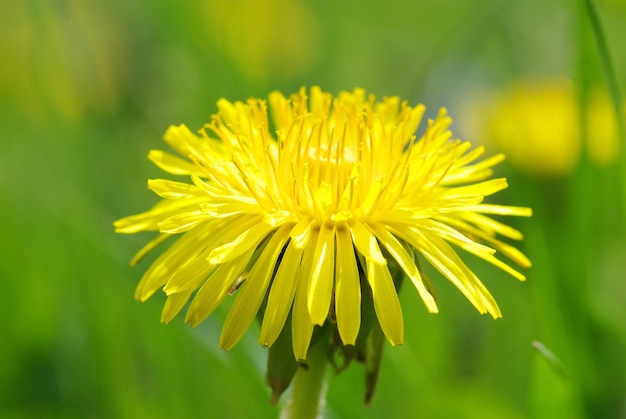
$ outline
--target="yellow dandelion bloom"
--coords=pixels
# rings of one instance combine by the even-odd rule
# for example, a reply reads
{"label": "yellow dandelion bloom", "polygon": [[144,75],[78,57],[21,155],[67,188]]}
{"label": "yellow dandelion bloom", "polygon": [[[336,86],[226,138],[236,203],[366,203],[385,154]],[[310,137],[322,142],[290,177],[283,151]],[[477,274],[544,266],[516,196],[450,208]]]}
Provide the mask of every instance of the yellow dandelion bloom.
{"label": "yellow dandelion bloom", "polygon": [[259,343],[270,347],[280,334],[290,313],[294,354],[297,359],[305,359],[315,325],[334,322],[343,345],[355,344],[361,320],[361,295],[363,287],[369,287],[380,327],[392,345],[403,343],[403,316],[389,263],[397,264],[408,277],[430,313],[439,311],[430,284],[419,268],[418,256],[429,262],[461,291],[479,312],[501,317],[500,310],[490,293],[454,250],[462,248],[524,281],[524,276],[496,257],[499,252],[524,268],[531,262],[518,250],[498,237],[521,240],[521,232],[494,219],[490,215],[530,216],[529,208],[485,204],[484,198],[508,187],[505,179],[491,179],[492,167],[503,160],[503,154],[476,161],[483,153],[482,147],[472,149],[470,143],[451,139],[450,120],[443,108],[418,139],[415,135],[425,110],[424,106],[411,107],[394,96],[377,102],[362,89],[340,93],[336,98],[314,86],[308,95],[304,88],[289,98],[276,91],[270,94],[268,102],[256,99],[233,103],[221,98],[212,121],[196,135],[183,125],[170,127],[163,138],[182,158],[163,151],[150,151],[149,159],[166,172],[190,177],[190,183],[159,179],[148,181],[148,187],[163,199],[149,211],[116,221],[116,230],[124,234],[153,229],[161,234],[138,253],[133,263],[174,234],[180,237],[152,263],[137,288],[136,297],[143,302],[162,287],[167,296],[162,318],[167,323],[189,302],[185,321],[194,326],[206,319],[229,295],[236,295],[221,332],[220,346],[228,350],[238,342],[264,304]]}

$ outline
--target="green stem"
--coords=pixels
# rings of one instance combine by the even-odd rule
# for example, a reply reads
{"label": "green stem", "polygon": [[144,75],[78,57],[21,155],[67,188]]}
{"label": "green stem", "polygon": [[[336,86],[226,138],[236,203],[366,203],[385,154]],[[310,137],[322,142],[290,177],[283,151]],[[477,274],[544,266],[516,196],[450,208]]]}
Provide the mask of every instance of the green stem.
{"label": "green stem", "polygon": [[619,131],[622,138],[626,133],[626,127],[624,127],[622,104],[621,93],[620,95],[619,86],[606,39],[600,17],[596,7],[592,0],[586,0],[585,2],[599,54],[609,91],[610,92],[617,117]]}
{"label": "green stem", "polygon": [[280,419],[314,419],[321,416],[321,412],[325,404],[327,387],[326,369],[328,344],[323,339],[309,348],[306,363],[307,367],[299,366],[292,384],[292,393],[289,399],[282,409]]}
{"label": "green stem", "polygon": [[[618,126],[618,131],[621,142],[622,153],[621,166],[623,176],[621,178],[622,182],[620,190],[622,206],[626,207],[626,193],[625,189],[626,177],[626,126],[622,101],[615,69],[612,62],[607,40],[604,32],[601,19],[596,6],[593,0],[585,0],[585,4],[591,27],[594,36],[608,88],[612,98],[615,113]],[[624,222],[626,226],[626,218]],[[623,210],[622,213],[626,214]]]}

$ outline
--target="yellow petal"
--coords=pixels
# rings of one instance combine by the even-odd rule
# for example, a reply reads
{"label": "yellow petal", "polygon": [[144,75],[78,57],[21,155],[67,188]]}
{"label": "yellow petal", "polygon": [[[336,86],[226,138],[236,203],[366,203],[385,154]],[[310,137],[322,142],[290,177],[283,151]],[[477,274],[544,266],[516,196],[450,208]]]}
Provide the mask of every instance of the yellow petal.
{"label": "yellow petal", "polygon": [[197,175],[202,176],[204,174],[198,166],[188,161],[175,156],[169,153],[159,150],[151,150],[148,155],[148,159],[150,160],[161,169],[168,173],[176,175]]}
{"label": "yellow petal", "polygon": [[208,259],[211,263],[216,264],[223,263],[233,259],[247,251],[249,249],[254,247],[265,237],[271,232],[274,228],[259,220],[259,222],[242,233],[232,241],[218,247],[213,250],[208,257]]}
{"label": "yellow petal", "polygon": [[366,197],[359,207],[359,209],[364,215],[368,215],[372,212],[374,207],[376,203],[380,197],[383,190],[383,183],[380,179],[373,182],[369,185],[369,189]]}
{"label": "yellow petal", "polygon": [[203,211],[198,209],[181,212],[164,220],[159,223],[159,229],[162,233],[177,234],[190,230],[202,223],[212,219],[210,216]]}
{"label": "yellow petal", "polygon": [[162,311],[161,322],[167,324],[177,315],[187,302],[194,290],[187,291],[175,294],[169,295]]}
{"label": "yellow petal", "polygon": [[323,325],[328,315],[333,287],[334,277],[335,247],[335,229],[322,224],[318,237],[315,249],[314,262],[310,275],[308,284],[307,301],[307,306],[313,323],[319,325]]}
{"label": "yellow petal", "polygon": [[158,289],[162,287],[177,269],[195,257],[201,247],[201,243],[211,234],[211,223],[206,226],[192,230],[179,238],[163,253],[156,259],[144,274],[137,287],[135,293],[135,298],[141,301],[145,301]]}
{"label": "yellow petal", "polygon": [[228,294],[228,291],[245,269],[253,253],[252,249],[235,260],[225,264],[219,265],[216,270],[212,272],[195,296],[189,307],[184,321],[194,327],[195,327],[205,319],[215,310]]}
{"label": "yellow petal", "polygon": [[478,183],[465,186],[454,187],[447,190],[444,198],[449,201],[453,201],[458,199],[469,198],[476,196],[488,196],[507,188],[508,186],[506,179],[501,178],[499,179],[493,179]]}
{"label": "yellow petal", "polygon": [[191,289],[194,290],[199,287],[202,283],[217,267],[206,260],[206,252],[199,252],[195,257],[183,265],[171,275],[163,289],[166,295],[180,293]]}
{"label": "yellow petal", "polygon": [[[446,252],[443,251],[426,238],[425,234],[417,228],[406,228],[398,229],[390,228],[393,233],[407,242],[420,253],[443,275],[447,278],[473,303],[481,300],[473,286],[471,278],[467,277],[466,272],[462,269],[460,265],[455,264],[450,258],[453,251],[449,250]],[[477,302],[479,311],[484,312],[484,307]]]}
{"label": "yellow petal", "polygon": [[162,179],[148,179],[148,188],[161,197],[167,199],[176,199],[192,197],[202,197],[209,198],[205,191],[192,184]]}
{"label": "yellow petal", "polygon": [[120,219],[114,222],[115,232],[120,233],[130,234],[142,231],[150,231],[159,229],[158,224],[164,220],[181,212],[196,210],[200,202],[205,199],[193,198],[182,200],[163,200],[158,203],[149,210],[145,212]]}
{"label": "yellow petal", "polygon": [[449,241],[469,252],[475,254],[482,254],[493,255],[496,251],[496,250],[484,245],[480,244],[464,235],[452,227],[446,224],[433,219],[429,219],[425,220],[421,220],[419,224],[420,227],[432,232]]}
{"label": "yellow petal", "polygon": [[532,265],[528,257],[516,248],[508,244],[497,239],[490,234],[482,230],[459,219],[450,217],[441,216],[437,218],[445,223],[455,227],[459,230],[476,238],[487,243],[499,252],[500,252],[523,268],[528,268]]}
{"label": "yellow petal", "polygon": [[344,345],[354,345],[360,328],[361,316],[361,294],[359,274],[353,246],[349,231],[347,227],[337,229],[337,240],[335,274],[335,310],[338,330],[341,338]]}
{"label": "yellow petal", "polygon": [[481,145],[467,152],[462,156],[455,161],[454,166],[451,170],[453,171],[458,168],[462,170],[470,167],[474,168],[480,164],[483,168],[490,167],[496,164],[500,161],[504,159],[504,155],[501,154],[496,156],[493,156],[487,159],[483,160],[477,164],[472,166],[466,166],[475,160],[483,154],[484,154],[485,150],[484,146]]}
{"label": "yellow petal", "polygon": [[514,240],[520,240],[524,238],[521,232],[514,228],[499,222],[493,219],[474,212],[463,212],[458,214],[464,219],[474,224],[484,231],[497,233]]}
{"label": "yellow petal", "polygon": [[252,268],[245,281],[238,292],[238,295],[226,318],[220,338],[220,347],[229,350],[238,342],[254,319],[263,300],[277,260],[282,251],[289,236],[291,226],[283,226],[274,234]]}
{"label": "yellow petal", "polygon": [[330,211],[332,203],[332,185],[328,182],[323,181],[316,189],[313,198],[314,198],[315,206],[319,219],[327,219],[330,214]]}
{"label": "yellow petal", "polygon": [[244,203],[237,202],[233,203],[202,203],[199,205],[200,209],[212,218],[226,218],[240,214],[260,214],[265,211],[257,205],[251,205]]}
{"label": "yellow petal", "polygon": [[380,251],[375,238],[371,233],[361,222],[356,221],[349,224],[353,242],[359,252],[369,260],[371,260],[375,263],[382,265],[386,265],[386,260]]}
{"label": "yellow petal", "polygon": [[285,323],[293,303],[297,282],[296,278],[300,266],[303,250],[296,247],[292,239],[288,244],[275,277],[272,284],[262,324],[259,342],[265,346],[271,346],[279,335]]}
{"label": "yellow petal", "polygon": [[529,258],[518,249],[508,244],[503,242],[496,239],[490,239],[490,242],[498,252],[500,252],[510,259],[518,265],[523,268],[531,268],[532,264]]}
{"label": "yellow petal", "polygon": [[485,305],[487,311],[494,319],[501,318],[502,314],[498,305],[495,299],[481,281],[472,273],[475,281],[476,285],[475,285]]}
{"label": "yellow petal", "polygon": [[[294,355],[297,360],[305,360],[307,354],[313,331],[314,326],[311,320],[307,305],[307,299],[308,283],[314,260],[312,260],[316,249],[312,246],[306,246],[304,250],[301,266],[296,279],[297,283],[296,293],[292,315],[292,335]],[[318,232],[312,230],[310,239],[313,243],[317,242],[317,238]]]}
{"label": "yellow petal", "polygon": [[417,247],[422,255],[438,270],[454,284],[466,297],[475,307],[481,313],[489,312],[493,314],[499,310],[495,301],[491,295],[472,272],[462,261],[450,246],[446,242],[432,234],[425,232],[423,234],[416,230],[415,231],[421,238]]}
{"label": "yellow petal", "polygon": [[404,335],[404,327],[402,311],[394,284],[387,266],[375,263],[372,259],[367,259],[367,277],[372,291],[375,311],[380,325],[383,332],[391,344],[395,346],[403,343]]}
{"label": "yellow petal", "polygon": [[281,131],[286,129],[291,126],[291,122],[293,118],[293,114],[289,108],[289,102],[279,91],[275,91],[269,94],[269,104],[273,121],[277,131]]}
{"label": "yellow petal", "polygon": [[191,132],[186,125],[183,124],[178,126],[170,126],[167,130],[163,138],[170,146],[182,155],[186,157],[201,156],[203,151],[202,142],[201,138]]}
{"label": "yellow petal", "polygon": [[[291,211],[284,211],[278,210],[280,211],[276,211],[269,213],[264,214],[264,221],[269,225],[273,227],[277,227],[287,222],[294,222],[294,223],[299,221],[299,217]],[[264,212],[266,210],[262,210],[260,206],[257,206],[258,209]]]}
{"label": "yellow petal", "polygon": [[219,112],[220,116],[223,117],[225,125],[230,126],[228,125],[234,126],[238,125],[238,118],[240,115],[235,106],[237,103],[233,104],[233,103],[223,98],[218,100],[217,105]]}
{"label": "yellow petal", "polygon": [[[482,246],[475,244],[470,246],[470,242],[464,241],[460,241],[456,236],[447,236],[439,234],[442,231],[437,229],[436,233],[445,239],[480,258],[505,271],[517,279],[523,281],[526,279],[524,275],[515,270],[505,263],[501,261],[494,256],[495,251],[490,251],[488,252],[481,249]],[[520,251],[518,256],[525,257]],[[520,258],[521,263],[525,261]]]}
{"label": "yellow petal", "polygon": [[397,262],[402,269],[412,281],[429,312],[434,313],[438,312],[437,304],[434,298],[427,289],[424,284],[420,273],[411,256],[397,239],[382,226],[373,226],[374,232],[381,243],[389,252],[390,254]]}
{"label": "yellow petal", "polygon": [[532,209],[525,207],[507,206],[488,204],[480,204],[461,208],[462,210],[467,211],[472,211],[485,214],[492,214],[510,216],[517,216],[528,217],[532,216]]}
{"label": "yellow petal", "polygon": [[484,151],[482,147],[478,147],[463,156],[454,163],[454,168],[450,170],[442,180],[440,185],[466,184],[487,179],[493,175],[492,167],[505,160],[505,156],[502,154],[495,155],[483,160],[476,164],[469,166],[465,165],[470,162],[480,155]]}
{"label": "yellow petal", "polygon": [[307,245],[310,235],[311,228],[313,224],[312,220],[306,219],[302,219],[296,224],[292,230],[291,234],[291,238],[294,242],[295,245],[299,248],[303,248]]}
{"label": "yellow petal", "polygon": [[162,233],[148,243],[141,249],[135,254],[130,263],[131,266],[135,266],[152,250],[171,236],[170,234]]}

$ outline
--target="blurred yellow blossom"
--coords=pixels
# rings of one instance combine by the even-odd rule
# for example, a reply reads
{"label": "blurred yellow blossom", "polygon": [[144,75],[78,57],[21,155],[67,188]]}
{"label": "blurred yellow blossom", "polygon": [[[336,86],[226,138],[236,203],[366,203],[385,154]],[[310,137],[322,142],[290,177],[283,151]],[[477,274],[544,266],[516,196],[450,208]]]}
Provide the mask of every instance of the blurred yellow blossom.
{"label": "blurred yellow blossom", "polygon": [[606,166],[612,164],[619,156],[620,149],[619,134],[619,126],[616,117],[614,104],[605,92],[600,90],[596,90],[591,93],[589,100],[587,110],[586,131],[587,149],[591,160],[600,166]]}
{"label": "blurred yellow blossom", "polygon": [[[608,95],[603,91],[598,90],[593,93],[586,104],[586,121],[581,121],[581,105],[574,85],[568,80],[548,80],[521,81],[514,84],[505,92],[472,96],[466,117],[474,120],[470,125],[476,128],[469,135],[492,144],[508,156],[510,164],[529,173],[541,176],[560,176],[570,174],[578,163],[582,153],[587,153],[592,162],[599,166],[610,165],[618,156],[619,147],[617,124],[614,108]],[[586,127],[585,143],[582,142],[582,127]]]}

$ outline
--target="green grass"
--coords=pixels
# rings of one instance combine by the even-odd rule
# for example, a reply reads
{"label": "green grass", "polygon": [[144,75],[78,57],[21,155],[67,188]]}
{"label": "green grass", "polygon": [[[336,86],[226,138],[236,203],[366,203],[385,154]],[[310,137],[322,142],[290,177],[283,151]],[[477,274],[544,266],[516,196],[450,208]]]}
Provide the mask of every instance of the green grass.
{"label": "green grass", "polygon": [[[169,124],[185,123],[196,129],[209,119],[218,98],[240,99],[315,84],[333,92],[360,86],[380,96],[393,94],[427,105],[431,116],[441,104],[454,109],[463,93],[474,87],[500,89],[519,77],[569,75],[581,93],[581,110],[591,86],[606,85],[619,113],[626,72],[626,55],[618,42],[626,35],[626,10],[620,2],[581,3],[528,1],[505,6],[500,1],[387,2],[383,12],[376,1],[337,5],[329,1],[302,3],[302,11],[309,33],[281,34],[310,45],[298,58],[288,44],[266,46],[263,71],[249,72],[228,47],[233,40],[206,28],[216,22],[198,1],[181,8],[175,1],[131,6],[123,2],[47,2],[35,0],[0,6],[0,25],[6,33],[0,44],[0,188],[0,315],[3,320],[0,348],[0,417],[118,418],[277,417],[264,376],[266,350],[256,343],[259,328],[253,327],[230,353],[216,349],[225,309],[192,331],[179,317],[167,327],[159,323],[162,294],[141,305],[133,299],[134,288],[148,262],[132,269],[127,262],[149,237],[115,235],[111,222],[127,214],[142,211],[157,200],[145,187],[146,179],[160,175],[145,157],[150,149],[165,147],[160,138]],[[409,285],[400,292],[406,325],[406,343],[397,349],[386,345],[377,395],[368,409],[363,404],[363,369],[358,365],[330,379],[327,418],[427,417],[431,418],[626,417],[626,295],[622,277],[626,270],[625,191],[626,147],[622,131],[622,153],[613,167],[596,167],[584,154],[574,172],[557,179],[540,178],[505,164],[499,169],[511,185],[498,201],[534,207],[535,216],[515,223],[526,234],[522,247],[534,263],[523,284],[484,264],[466,258],[496,297],[505,315],[498,321],[479,315],[451,284],[432,273],[441,304],[440,315],[429,315]],[[559,359],[559,367],[531,344],[538,340]],[[250,35],[275,29],[259,22],[257,27],[238,28]],[[242,43],[237,53],[251,54]],[[238,17],[223,15],[217,21]]]}

